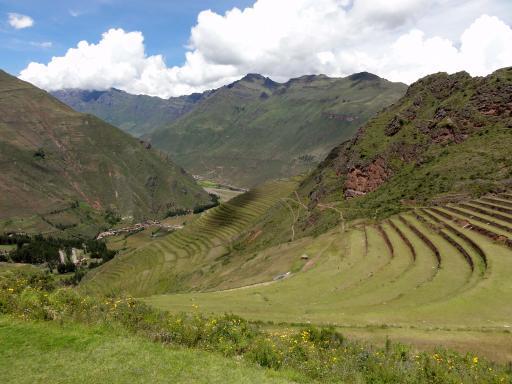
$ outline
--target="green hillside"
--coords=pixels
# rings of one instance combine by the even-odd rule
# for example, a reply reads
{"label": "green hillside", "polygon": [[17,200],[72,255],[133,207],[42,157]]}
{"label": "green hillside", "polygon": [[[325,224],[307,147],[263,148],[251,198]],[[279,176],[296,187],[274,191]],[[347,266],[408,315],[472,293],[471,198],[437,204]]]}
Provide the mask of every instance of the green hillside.
{"label": "green hillside", "polygon": [[208,97],[209,92],[165,99],[143,95],[133,95],[117,89],[111,89],[104,91],[91,91],[76,89],[68,89],[51,92],[53,96],[79,112],[92,114],[134,136],[145,137],[157,128],[173,121],[190,111],[200,101]]}
{"label": "green hillside", "polygon": [[[139,296],[144,296],[149,294],[198,289],[217,285],[226,279],[225,268],[231,264],[232,244],[241,234],[245,232],[274,206],[293,191],[297,184],[292,181],[276,181],[267,183],[204,213],[192,223],[187,224],[185,228],[167,236],[153,239],[137,249],[121,253],[112,261],[90,272],[81,284],[85,291],[100,294],[125,292]],[[274,266],[270,260],[260,264],[258,270],[266,275],[270,274],[280,267],[278,262]],[[258,274],[254,270],[245,272],[244,276],[257,278]],[[284,258],[282,263],[288,264],[291,260]],[[235,265],[243,267],[235,260]]]}
{"label": "green hillside", "polygon": [[[270,321],[274,324],[327,324],[337,326],[343,333],[375,343],[381,343],[387,336],[431,351],[440,344],[463,352],[472,351],[498,361],[511,361],[512,353],[510,349],[512,308],[508,304],[512,297],[512,285],[509,277],[512,272],[512,208],[504,208],[512,202],[512,195],[503,195],[473,200],[463,204],[451,204],[425,209],[415,209],[376,223],[369,221],[340,226],[317,237],[307,237],[283,246],[274,247],[258,253],[257,259],[278,262],[289,250],[293,250],[290,259],[303,263],[297,269],[281,264],[282,272],[291,271],[290,277],[280,280],[262,276],[249,284],[242,278],[243,272],[228,275],[233,289],[150,296],[145,301],[157,307],[177,313],[197,309],[204,313],[218,313],[231,312],[253,320]],[[300,260],[305,253],[309,260]],[[250,269],[254,267],[247,262],[245,266]],[[493,199],[493,204],[484,203]]]}
{"label": "green hillside", "polygon": [[127,134],[93,116],[77,113],[45,92],[4,72],[0,72],[0,162],[2,169],[0,176],[0,218],[3,230],[34,229],[38,232],[45,232],[64,227],[78,227],[99,212],[111,212],[110,216],[116,216],[130,221],[147,217],[160,217],[177,208],[191,208],[209,202],[209,197],[184,170],[176,166],[165,157]]}
{"label": "green hillside", "polygon": [[348,217],[363,216],[385,216],[412,205],[421,205],[437,202],[459,201],[491,192],[500,192],[512,185],[512,160],[510,149],[512,145],[512,68],[504,68],[484,78],[473,78],[465,72],[449,75],[441,73],[428,76],[412,84],[402,99],[378,115],[359,131],[355,138],[344,143],[332,151],[323,163],[302,186],[301,191],[304,196],[309,196],[312,207],[319,202],[340,201],[347,197]]}
{"label": "green hillside", "polygon": [[193,173],[236,185],[253,186],[266,180],[298,174],[311,169],[327,154],[334,144],[352,137],[358,127],[365,123],[370,117],[402,96],[406,85],[386,81],[368,73],[362,73],[340,79],[323,76],[306,76],[281,84],[259,75],[249,74],[241,80],[217,90],[195,107],[191,113],[185,115],[170,125],[155,132],[150,138],[157,147],[170,152],[175,160]]}
{"label": "green hillside", "polygon": [[114,89],[105,91],[63,90],[52,92],[54,96],[78,111],[93,114],[131,134],[149,139],[159,148],[168,151],[177,162],[192,172],[225,183],[246,186],[253,186],[270,179],[289,176],[310,170],[322,159],[334,144],[351,137],[359,126],[365,123],[371,116],[403,95],[406,87],[400,83],[391,83],[368,73],[363,73],[340,79],[323,76],[306,76],[281,84],[259,75],[251,74],[232,84],[213,91],[168,99],[130,94]]}

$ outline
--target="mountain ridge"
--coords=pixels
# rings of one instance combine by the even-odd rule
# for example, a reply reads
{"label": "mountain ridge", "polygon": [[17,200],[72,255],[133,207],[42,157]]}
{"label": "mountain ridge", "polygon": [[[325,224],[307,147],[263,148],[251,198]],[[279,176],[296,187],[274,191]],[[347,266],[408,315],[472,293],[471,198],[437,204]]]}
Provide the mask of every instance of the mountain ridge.
{"label": "mountain ridge", "polygon": [[155,96],[141,95],[134,95],[115,88],[111,88],[107,90],[86,90],[71,88],[50,92],[50,94],[79,112],[93,114],[118,127],[124,131],[136,137],[145,137],[154,129],[168,121],[172,121],[189,112],[195,104],[209,95],[210,91],[198,93],[167,99],[163,99]]}
{"label": "mountain ridge", "polygon": [[365,79],[331,78],[324,75],[311,75],[289,80],[285,83],[277,83],[260,75],[249,74],[240,80],[220,88],[198,103],[191,112],[182,116],[172,123],[153,132],[151,138],[155,146],[172,154],[174,160],[193,172],[223,182],[251,187],[267,180],[295,175],[312,169],[328,152],[334,144],[349,137],[375,113],[399,98],[405,91],[406,86],[400,83],[392,83],[378,77]]}
{"label": "mountain ridge", "polygon": [[[79,111],[94,113],[128,132],[152,142],[154,146],[170,153],[175,161],[196,174],[222,182],[250,187],[272,178],[287,177],[310,170],[329,150],[337,142],[352,135],[358,126],[366,121],[370,116],[402,95],[406,86],[400,83],[392,83],[368,73],[355,74],[344,78],[331,78],[325,75],[306,75],[280,83],[257,73],[249,73],[237,81],[214,90],[166,100],[144,96],[135,96],[111,90],[101,94],[96,91],[57,91],[52,94]],[[98,101],[84,102],[90,96],[96,97]],[[260,151],[253,151],[255,142],[259,143]]]}
{"label": "mountain ridge", "polygon": [[341,192],[344,198],[361,207],[382,205],[391,212],[397,211],[390,206],[413,201],[422,204],[442,199],[472,197],[506,188],[512,184],[512,164],[506,150],[507,145],[512,147],[512,67],[501,69],[485,77],[471,77],[466,71],[453,74],[439,73],[424,77],[411,85],[402,99],[382,112],[360,129],[354,138],[337,146],[317,169],[311,177],[316,179],[315,185],[308,193],[314,202],[332,198],[336,190]]}
{"label": "mountain ridge", "polygon": [[189,209],[209,202],[209,197],[182,168],[178,167],[145,143],[134,138],[94,116],[76,112],[68,106],[45,92],[0,70],[0,159],[3,171],[0,177],[0,219],[5,220],[14,217],[27,217],[61,211],[82,202],[95,211],[111,211],[122,217],[137,219],[162,217],[171,210],[180,208]]}

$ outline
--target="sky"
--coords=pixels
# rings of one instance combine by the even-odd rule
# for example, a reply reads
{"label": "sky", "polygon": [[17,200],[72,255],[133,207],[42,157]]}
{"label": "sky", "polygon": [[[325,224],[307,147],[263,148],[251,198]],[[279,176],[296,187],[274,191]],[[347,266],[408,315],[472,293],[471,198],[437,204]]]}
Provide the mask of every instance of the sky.
{"label": "sky", "polygon": [[475,76],[486,75],[501,67],[512,66],[512,0],[147,0],[143,1],[127,0],[0,0],[0,67],[8,72],[47,90],[74,88],[103,90],[113,87],[132,93],[166,97],[177,96],[219,87],[234,81],[249,73],[260,73],[280,82],[306,74],[323,74],[340,77],[363,71],[371,72],[392,81],[400,81],[409,84],[430,73],[445,71],[451,73],[464,70]]}

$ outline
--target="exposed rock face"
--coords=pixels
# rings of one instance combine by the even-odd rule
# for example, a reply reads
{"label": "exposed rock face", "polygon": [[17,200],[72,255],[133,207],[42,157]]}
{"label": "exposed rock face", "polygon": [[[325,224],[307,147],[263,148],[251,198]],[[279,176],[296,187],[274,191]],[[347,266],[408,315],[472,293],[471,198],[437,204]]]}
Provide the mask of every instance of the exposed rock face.
{"label": "exposed rock face", "polygon": [[454,92],[459,91],[464,89],[467,82],[472,80],[471,76],[466,72],[459,72],[450,76],[446,73],[439,73],[427,76],[412,84],[406,94],[406,97],[410,96],[419,92],[424,92],[426,91],[437,99],[444,99],[450,96]]}
{"label": "exposed rock face", "polygon": [[362,168],[358,167],[350,170],[347,175],[347,179],[345,183],[345,192],[344,192],[346,199],[363,195],[374,190],[384,183],[389,177],[391,173],[387,168],[384,158],[378,158],[367,166]]}
{"label": "exposed rock face", "polygon": [[385,134],[388,136],[393,136],[399,132],[403,125],[403,122],[399,116],[397,114],[391,121],[387,126],[385,130]]}
{"label": "exposed rock face", "polygon": [[475,94],[471,99],[471,103],[476,108],[484,115],[489,116],[501,116],[508,117],[512,116],[512,85],[508,84],[504,84],[502,85],[498,83],[495,87],[491,87],[486,83],[482,84],[482,86],[478,88]]}

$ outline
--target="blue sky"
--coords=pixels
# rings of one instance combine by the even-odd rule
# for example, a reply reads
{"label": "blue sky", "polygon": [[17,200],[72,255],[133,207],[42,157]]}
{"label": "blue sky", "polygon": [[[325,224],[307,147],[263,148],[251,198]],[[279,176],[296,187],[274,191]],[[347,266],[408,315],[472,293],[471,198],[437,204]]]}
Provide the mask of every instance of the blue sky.
{"label": "blue sky", "polygon": [[390,80],[409,84],[426,75],[441,71],[451,73],[464,70],[475,76],[484,76],[499,68],[512,65],[512,0],[148,0],[144,1],[126,0],[0,0],[0,67],[21,78],[47,90],[74,88],[103,90],[113,87],[132,93],[168,97],[216,88],[234,81],[249,73],[260,73],[280,82],[307,74],[325,74],[336,78],[358,72],[367,71]]}
{"label": "blue sky", "polygon": [[[144,32],[147,54],[163,54],[168,65],[178,65],[184,62],[185,46],[188,42],[191,27],[195,24],[200,11],[208,9],[221,13],[236,6],[243,7],[253,4],[251,0],[149,0],[145,1],[127,0],[91,0],[87,1],[67,0],[0,0],[0,47],[1,53],[0,68],[16,75],[32,61],[48,62],[52,56],[64,54],[68,48],[74,46],[79,40],[97,41],[103,32],[111,28],[122,28],[129,31],[135,30]],[[9,12],[28,15],[35,20],[33,27],[17,30],[9,26],[7,21]],[[51,42],[53,47],[45,48],[37,45],[37,43]]]}

